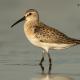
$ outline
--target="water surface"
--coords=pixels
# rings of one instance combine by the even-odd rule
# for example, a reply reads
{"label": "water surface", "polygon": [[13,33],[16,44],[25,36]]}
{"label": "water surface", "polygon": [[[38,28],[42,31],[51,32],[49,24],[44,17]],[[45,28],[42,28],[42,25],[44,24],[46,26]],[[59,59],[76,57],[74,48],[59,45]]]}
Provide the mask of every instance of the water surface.
{"label": "water surface", "polygon": [[42,21],[48,25],[52,26],[55,25],[57,29],[58,29],[68,35],[75,38],[80,39],[80,8],[79,3],[80,5],[80,0],[52,0],[54,1],[48,0],[44,1],[38,0],[39,1],[33,0],[0,0],[0,80],[57,80],[61,79],[68,80],[80,80],[80,46],[77,46],[69,49],[58,51],[50,51],[53,63],[52,67],[51,74],[48,74],[48,59],[46,56],[45,61],[43,64],[43,65],[45,69],[43,74],[41,68],[38,64],[41,58],[41,49],[35,48],[37,47],[32,46],[26,38],[23,31],[23,23],[21,23],[17,25],[13,28],[11,29],[10,27],[15,21],[19,19],[24,15],[25,11],[31,8],[34,8],[38,10],[39,12],[41,21]]}

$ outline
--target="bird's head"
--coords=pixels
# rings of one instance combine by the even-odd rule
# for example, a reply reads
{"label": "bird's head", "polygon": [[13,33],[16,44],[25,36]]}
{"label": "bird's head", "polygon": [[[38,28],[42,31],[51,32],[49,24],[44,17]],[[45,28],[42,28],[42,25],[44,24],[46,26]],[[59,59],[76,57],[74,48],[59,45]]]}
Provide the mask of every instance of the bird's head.
{"label": "bird's head", "polygon": [[24,16],[13,24],[11,27],[11,28],[20,22],[24,21],[28,22],[31,21],[38,21],[39,19],[39,15],[37,11],[38,10],[32,9],[28,9],[30,10],[27,10]]}

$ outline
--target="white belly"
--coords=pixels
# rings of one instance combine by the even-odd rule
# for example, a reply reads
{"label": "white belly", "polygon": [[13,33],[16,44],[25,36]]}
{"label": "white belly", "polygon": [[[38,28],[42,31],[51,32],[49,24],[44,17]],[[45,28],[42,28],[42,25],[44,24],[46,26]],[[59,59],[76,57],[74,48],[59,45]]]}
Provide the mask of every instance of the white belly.
{"label": "white belly", "polygon": [[73,45],[74,44],[63,44],[51,43],[40,42],[38,39],[33,36],[34,37],[30,37],[30,36],[26,34],[27,37],[30,42],[34,45],[38,47],[40,47],[48,51],[48,49],[62,49],[67,48]]}
{"label": "white belly", "polygon": [[25,27],[24,26],[24,31],[26,36],[30,42],[34,45],[38,47],[40,47],[46,50],[47,51],[50,49],[62,49],[67,48],[73,45],[74,44],[63,44],[51,43],[40,42],[35,36],[36,35],[31,33],[30,35],[30,33],[27,29],[27,32]]}

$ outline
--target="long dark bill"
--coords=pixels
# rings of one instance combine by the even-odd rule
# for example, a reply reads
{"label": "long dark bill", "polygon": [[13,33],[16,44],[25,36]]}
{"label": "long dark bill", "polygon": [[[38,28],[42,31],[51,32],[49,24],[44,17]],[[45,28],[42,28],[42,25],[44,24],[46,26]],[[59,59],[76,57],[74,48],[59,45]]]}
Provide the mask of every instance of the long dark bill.
{"label": "long dark bill", "polygon": [[11,24],[11,28],[15,26],[13,25],[19,24],[17,23],[21,22],[25,20],[25,16],[23,17],[17,21],[12,25]]}

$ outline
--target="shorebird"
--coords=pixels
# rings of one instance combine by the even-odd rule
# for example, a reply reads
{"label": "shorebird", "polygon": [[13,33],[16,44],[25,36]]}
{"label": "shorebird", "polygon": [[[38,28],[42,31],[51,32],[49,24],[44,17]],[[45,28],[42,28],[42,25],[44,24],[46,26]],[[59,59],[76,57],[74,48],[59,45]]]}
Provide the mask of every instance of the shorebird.
{"label": "shorebird", "polygon": [[49,62],[51,66],[52,62],[49,52],[50,49],[54,49],[59,50],[67,48],[80,44],[80,40],[72,38],[61,32],[55,28],[53,27],[51,27],[43,23],[39,20],[39,14],[37,10],[33,9],[28,9],[30,10],[27,10],[24,16],[13,24],[11,27],[11,28],[18,23],[22,21],[25,21],[24,26],[24,32],[29,41],[34,45],[43,49],[43,54],[40,62],[40,66],[43,62],[44,60],[44,54],[47,54],[49,58]]}

